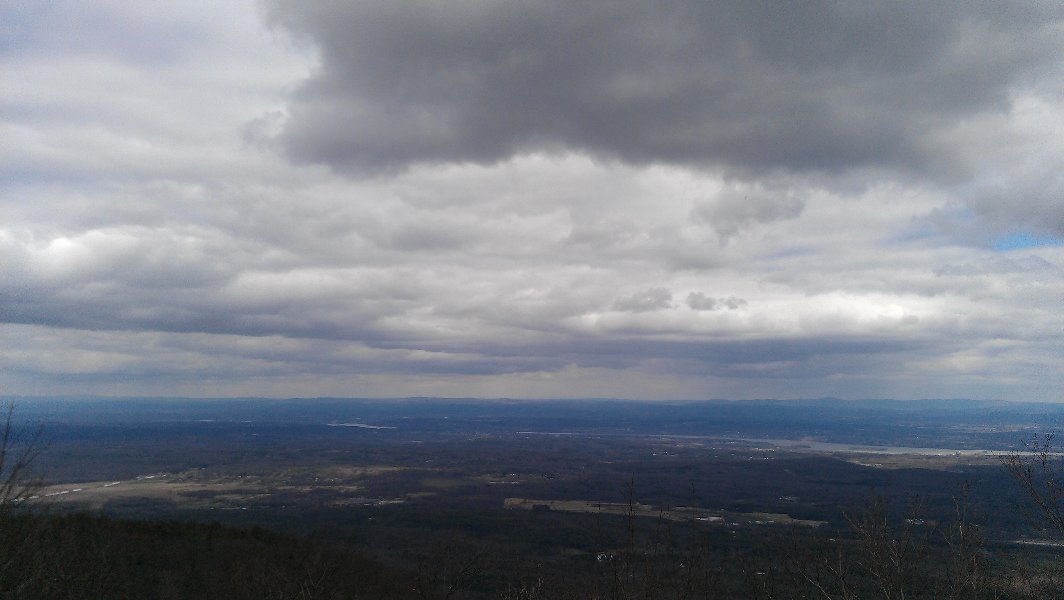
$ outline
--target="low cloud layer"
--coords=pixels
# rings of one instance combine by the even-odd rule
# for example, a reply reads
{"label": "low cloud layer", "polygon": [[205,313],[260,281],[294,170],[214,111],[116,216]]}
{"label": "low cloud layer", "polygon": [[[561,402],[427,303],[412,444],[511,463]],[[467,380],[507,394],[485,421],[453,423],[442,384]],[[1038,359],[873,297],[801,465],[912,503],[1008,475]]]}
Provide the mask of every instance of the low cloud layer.
{"label": "low cloud layer", "polygon": [[0,93],[0,137],[9,147],[0,173],[0,390],[20,394],[598,396],[661,398],[839,396],[1061,399],[1064,275],[1062,23],[1056,9],[1029,3],[965,3],[946,7],[864,4],[550,2],[326,3],[271,2],[177,3],[142,11],[123,2],[63,3],[1,14],[0,66],[9,82]]}

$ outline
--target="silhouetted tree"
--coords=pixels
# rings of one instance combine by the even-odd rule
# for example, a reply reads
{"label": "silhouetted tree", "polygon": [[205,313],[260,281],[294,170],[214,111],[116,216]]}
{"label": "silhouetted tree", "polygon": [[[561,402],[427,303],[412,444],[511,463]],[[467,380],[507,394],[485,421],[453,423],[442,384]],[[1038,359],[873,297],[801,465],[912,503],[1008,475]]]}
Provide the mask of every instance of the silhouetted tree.
{"label": "silhouetted tree", "polygon": [[34,462],[45,447],[41,440],[41,427],[32,428],[18,427],[14,421],[14,403],[8,403],[4,412],[4,420],[0,434],[0,517],[5,516],[18,505],[24,503],[27,498],[40,489],[43,481],[33,473]]}

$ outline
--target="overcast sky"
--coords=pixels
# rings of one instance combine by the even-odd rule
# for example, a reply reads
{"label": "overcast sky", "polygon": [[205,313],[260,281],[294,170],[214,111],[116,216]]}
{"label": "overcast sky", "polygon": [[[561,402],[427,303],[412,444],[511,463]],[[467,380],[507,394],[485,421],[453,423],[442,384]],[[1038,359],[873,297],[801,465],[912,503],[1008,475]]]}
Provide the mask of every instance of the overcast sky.
{"label": "overcast sky", "polygon": [[1055,0],[937,2],[629,0],[495,1],[12,1],[0,10],[0,394],[576,397],[668,398],[957,397],[1060,401],[1064,398],[1064,7]]}

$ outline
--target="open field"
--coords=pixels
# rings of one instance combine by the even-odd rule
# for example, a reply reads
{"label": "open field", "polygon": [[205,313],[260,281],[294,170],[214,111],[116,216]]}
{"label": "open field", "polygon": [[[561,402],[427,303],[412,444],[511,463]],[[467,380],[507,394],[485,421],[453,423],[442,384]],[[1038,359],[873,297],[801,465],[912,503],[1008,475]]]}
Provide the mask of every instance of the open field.
{"label": "open field", "polygon": [[521,498],[506,498],[503,503],[505,509],[548,510],[586,514],[598,514],[660,519],[679,522],[699,522],[724,525],[755,524],[778,524],[816,527],[827,523],[823,521],[796,519],[787,514],[775,513],[729,513],[693,507],[656,508],[645,504],[633,503],[603,502],[580,500],[545,500]]}
{"label": "open field", "polygon": [[28,500],[46,504],[82,505],[92,509],[101,509],[113,503],[131,500],[186,504],[190,506],[206,506],[210,503],[204,498],[205,494],[219,504],[246,501],[262,495],[258,490],[243,485],[237,481],[227,481],[197,482],[179,474],[158,473],[131,480],[82,482],[74,484],[55,484],[44,487]]}
{"label": "open field", "polygon": [[270,474],[215,475],[195,470],[176,473],[154,473],[123,480],[87,481],[46,485],[25,500],[32,504],[97,510],[134,503],[141,505],[157,504],[182,509],[246,509],[253,507],[299,505],[312,497],[314,502],[342,506],[354,504],[376,505],[404,501],[400,499],[367,498],[362,495],[364,488],[360,481],[397,470],[394,466],[330,466],[316,469],[291,468]]}

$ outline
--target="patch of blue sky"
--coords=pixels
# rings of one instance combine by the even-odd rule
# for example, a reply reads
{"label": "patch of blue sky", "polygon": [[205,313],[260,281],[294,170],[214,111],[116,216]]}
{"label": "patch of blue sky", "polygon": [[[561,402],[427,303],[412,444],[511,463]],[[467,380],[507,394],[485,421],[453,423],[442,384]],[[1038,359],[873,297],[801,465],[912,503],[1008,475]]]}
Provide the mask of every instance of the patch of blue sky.
{"label": "patch of blue sky", "polygon": [[998,251],[1007,251],[1052,246],[1060,246],[1064,245],[1064,239],[1054,236],[1029,232],[1019,232],[1006,235],[995,239],[992,243],[993,248]]}

